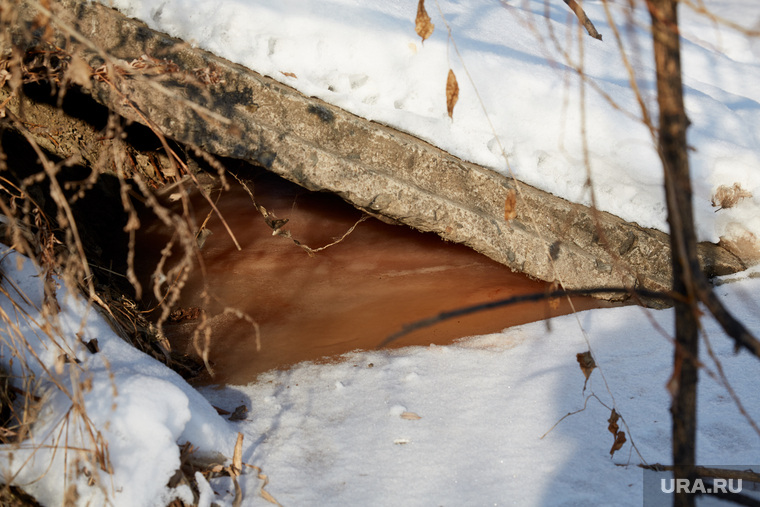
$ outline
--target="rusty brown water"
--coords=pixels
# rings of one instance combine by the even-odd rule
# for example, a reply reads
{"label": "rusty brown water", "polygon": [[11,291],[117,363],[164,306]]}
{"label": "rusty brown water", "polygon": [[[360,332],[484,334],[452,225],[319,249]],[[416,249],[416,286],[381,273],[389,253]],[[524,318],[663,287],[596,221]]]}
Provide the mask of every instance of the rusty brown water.
{"label": "rusty brown water", "polygon": [[[212,336],[210,358],[217,376],[200,381],[218,383],[245,383],[253,381],[259,373],[308,360],[322,361],[356,349],[371,349],[410,322],[459,307],[548,289],[546,284],[517,273],[461,245],[445,242],[435,235],[421,233],[407,227],[384,223],[374,218],[361,222],[343,241],[312,256],[286,238],[274,234],[253,205],[250,195],[237,183],[221,194],[217,205],[243,249],[237,250],[218,218],[213,215],[206,226],[213,232],[201,249],[206,271],[205,281],[197,269],[183,289],[181,308],[204,307],[211,320]],[[301,242],[315,248],[332,242],[349,230],[363,214],[334,195],[308,191],[270,175],[261,174],[252,182],[257,203],[278,218],[290,220],[283,228]],[[547,303],[524,303],[454,319],[411,333],[390,346],[443,345],[465,336],[496,332],[505,328],[570,312],[568,301],[563,301],[553,310]],[[176,350],[192,352],[188,339],[197,322],[167,325],[167,335]],[[251,316],[260,325],[261,347],[258,352],[251,325],[223,309],[233,307]],[[196,196],[191,200],[200,224],[211,207]],[[589,299],[575,299],[577,310],[600,306],[600,302]],[[143,265],[143,273],[152,271],[153,265]],[[211,298],[204,303],[204,286]],[[140,256],[149,264],[150,254]]]}

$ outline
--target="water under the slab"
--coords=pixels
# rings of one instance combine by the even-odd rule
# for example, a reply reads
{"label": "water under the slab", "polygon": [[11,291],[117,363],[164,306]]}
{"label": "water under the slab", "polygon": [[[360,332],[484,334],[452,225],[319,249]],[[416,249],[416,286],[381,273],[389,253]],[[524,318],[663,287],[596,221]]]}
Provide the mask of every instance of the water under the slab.
{"label": "water under the slab", "polygon": [[[201,378],[200,382],[241,384],[254,381],[259,373],[275,368],[286,368],[304,360],[325,361],[356,349],[372,349],[410,322],[463,306],[547,290],[547,284],[529,279],[462,245],[445,242],[436,235],[421,233],[405,226],[386,224],[372,217],[360,223],[343,241],[312,256],[287,238],[273,234],[245,190],[233,180],[231,190],[211,194],[242,248],[238,250],[216,215],[212,214],[206,226],[212,232],[201,249],[206,276],[196,269],[183,289],[179,308],[203,307],[209,314],[212,329],[210,357],[216,376]],[[289,219],[285,227],[300,242],[314,248],[333,242],[353,226],[363,214],[333,194],[311,192],[264,172],[251,181],[257,203],[279,219]],[[389,347],[445,345],[465,336],[497,332],[512,326],[570,312],[569,303],[563,299],[555,309],[546,302],[524,303],[449,320],[414,332],[392,343]],[[189,338],[198,321],[165,325],[173,349],[193,353]],[[160,250],[166,237],[159,222],[144,227],[146,234],[142,241],[143,252]],[[251,316],[260,326],[261,348],[257,350],[252,325],[224,308],[234,308]],[[210,206],[197,195],[190,200],[199,224],[209,214]],[[146,277],[155,267],[155,255],[142,254],[138,266]],[[574,300],[577,310],[600,306],[598,301],[582,298]]]}

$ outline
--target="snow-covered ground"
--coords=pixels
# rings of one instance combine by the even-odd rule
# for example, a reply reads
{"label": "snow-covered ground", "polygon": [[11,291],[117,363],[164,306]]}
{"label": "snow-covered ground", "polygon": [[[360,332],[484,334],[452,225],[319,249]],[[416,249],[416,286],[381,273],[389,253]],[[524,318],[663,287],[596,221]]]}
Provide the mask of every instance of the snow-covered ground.
{"label": "snow-covered ground", "polygon": [[[82,400],[92,426],[107,441],[113,475],[89,466],[102,488],[88,486],[85,475],[78,475],[80,503],[99,503],[104,490],[117,506],[161,505],[173,494],[164,487],[179,463],[178,441],[231,456],[237,432],[244,433],[243,462],[260,467],[270,480],[266,490],[283,505],[521,505],[588,504],[642,505],[642,463],[668,463],[670,450],[669,378],[672,359],[672,312],[627,308],[595,310],[467,339],[454,346],[354,353],[331,365],[301,364],[288,371],[270,372],[253,385],[194,391],[175,374],[121,342],[100,317],[60,290],[59,329],[81,364],[62,363],[41,332],[43,297],[34,267],[27,260],[21,272],[12,253],[3,259],[3,285],[12,295],[17,285],[29,302],[0,300],[4,312],[22,331],[40,359],[26,358],[38,372],[44,364],[64,389],[90,378]],[[232,1],[188,0],[116,0],[108,3],[149,24],[361,115],[412,132],[464,158],[513,174],[525,181],[575,201],[588,202],[581,122],[583,118],[598,206],[643,225],[666,229],[659,164],[648,129],[635,119],[641,116],[604,9],[617,21],[645,103],[654,106],[651,48],[643,4],[630,14],[627,1],[583,3],[605,42],[578,37],[564,2],[478,0],[426,2],[437,31],[423,45],[414,33],[415,1],[289,0]],[[697,221],[701,240],[760,231],[760,196],[744,198],[734,207],[716,212],[709,202],[717,187],[736,183],[755,196],[760,186],[760,45],[756,40],[682,7],[682,29]],[[756,465],[760,440],[734,399],[753,420],[760,418],[760,364],[746,353],[734,354],[733,343],[706,317],[703,330],[715,356],[705,353],[700,385],[698,459],[702,465]],[[71,403],[61,389],[51,387],[35,433],[36,451],[3,449],[0,464],[7,474],[30,458],[16,480],[49,504],[61,504],[64,475],[77,452],[53,454],[45,445],[64,440],[72,449],[88,443],[89,434],[67,410]],[[718,287],[721,299],[759,337],[756,269]],[[744,26],[758,27],[760,5],[754,0],[714,0],[707,5]],[[578,80],[549,38],[550,32],[574,60],[583,46],[583,68],[589,79],[582,102]],[[249,467],[241,479],[246,505],[267,505],[258,474]],[[205,488],[202,502],[233,503],[232,481],[221,477]],[[447,118],[444,87],[449,66],[457,73],[461,90],[452,121]],[[610,458],[613,436],[607,428],[612,407],[623,417],[627,443]],[[228,422],[216,414],[210,404],[229,410],[243,404],[250,408],[246,421]],[[586,385],[575,355],[591,349],[598,365]],[[77,342],[97,337],[101,352],[91,355]],[[450,42],[437,4],[450,25],[461,59]],[[714,360],[720,362],[733,389],[727,389]],[[621,109],[614,109],[596,90],[604,91]],[[500,142],[508,155],[509,169],[500,152]],[[11,328],[0,331],[9,340]]]}

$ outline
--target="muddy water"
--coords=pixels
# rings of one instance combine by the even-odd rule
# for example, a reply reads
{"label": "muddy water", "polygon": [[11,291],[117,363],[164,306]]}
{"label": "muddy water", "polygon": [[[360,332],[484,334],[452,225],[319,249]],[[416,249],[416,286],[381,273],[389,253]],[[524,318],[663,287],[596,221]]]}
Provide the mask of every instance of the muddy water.
{"label": "muddy water", "polygon": [[[546,289],[546,284],[531,280],[463,246],[445,242],[433,234],[423,234],[403,226],[387,224],[372,218],[358,224],[354,231],[341,242],[311,257],[289,239],[273,234],[245,190],[238,185],[221,195],[217,205],[243,249],[238,251],[216,216],[210,219],[207,226],[212,232],[201,249],[207,277],[196,270],[184,289],[180,307],[204,307],[211,319],[213,333],[210,358],[217,376],[204,382],[246,383],[254,380],[259,373],[275,368],[284,368],[304,360],[325,360],[356,349],[372,349],[405,324],[459,307]],[[252,181],[257,203],[279,219],[289,219],[285,227],[300,242],[315,248],[331,243],[347,231],[363,215],[334,195],[310,192],[271,176],[261,175]],[[564,301],[554,310],[545,303],[521,304],[455,319],[409,334],[390,346],[448,344],[463,336],[497,332],[507,327],[569,312],[568,302]],[[174,349],[192,351],[187,339],[197,322],[167,325],[167,333]],[[261,348],[257,352],[251,324],[223,310],[227,307],[238,309],[253,318],[260,326]],[[210,207],[195,197],[192,204],[201,223]],[[588,299],[574,300],[578,310],[600,305]],[[206,289],[211,299],[200,297]]]}

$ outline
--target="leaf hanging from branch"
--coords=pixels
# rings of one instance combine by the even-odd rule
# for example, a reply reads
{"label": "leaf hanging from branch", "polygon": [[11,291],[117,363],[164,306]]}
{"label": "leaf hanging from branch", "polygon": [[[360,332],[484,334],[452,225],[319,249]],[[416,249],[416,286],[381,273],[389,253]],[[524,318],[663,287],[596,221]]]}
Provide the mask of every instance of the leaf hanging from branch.
{"label": "leaf hanging from branch", "polygon": [[596,367],[595,361],[589,350],[583,353],[579,353],[575,356],[586,379],[588,379],[592,372]]}
{"label": "leaf hanging from branch", "polygon": [[590,351],[585,351],[587,352],[579,353],[575,356],[583,373],[585,378],[583,389],[583,392],[585,392],[588,380],[592,372],[596,367],[595,361]]}
{"label": "leaf hanging from branch", "polygon": [[627,442],[626,436],[624,431],[620,431],[615,434],[615,440],[610,450],[611,457],[617,451],[621,449],[623,445]]}
{"label": "leaf hanging from branch", "polygon": [[431,19],[427,13],[424,6],[424,0],[419,0],[417,13],[416,17],[415,28],[416,33],[422,38],[422,43],[431,36],[434,30],[434,25],[431,21]]}
{"label": "leaf hanging from branch", "polygon": [[453,111],[458,99],[459,92],[459,88],[457,80],[453,70],[450,69],[448,75],[446,86],[446,93],[447,109],[449,117],[453,119]]}
{"label": "leaf hanging from branch", "polygon": [[624,432],[619,430],[619,426],[617,422],[621,416],[612,408],[610,417],[608,420],[608,430],[614,437],[614,441],[610,451],[611,457],[617,451],[621,449],[624,444],[627,440]]}

